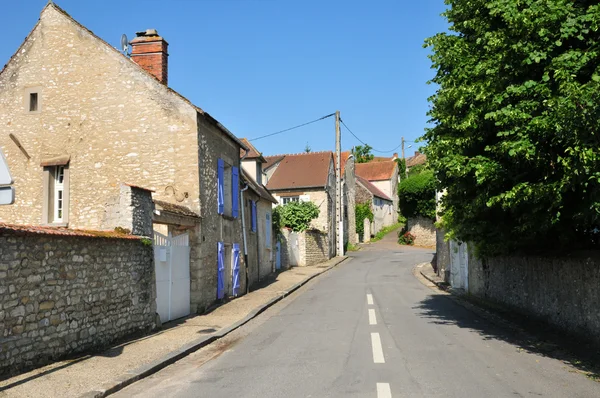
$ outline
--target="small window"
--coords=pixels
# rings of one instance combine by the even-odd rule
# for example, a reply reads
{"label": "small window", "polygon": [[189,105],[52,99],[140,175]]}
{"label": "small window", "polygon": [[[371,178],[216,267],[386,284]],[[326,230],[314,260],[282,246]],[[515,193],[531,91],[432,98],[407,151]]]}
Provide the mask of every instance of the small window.
{"label": "small window", "polygon": [[285,205],[291,202],[299,202],[299,196],[291,196],[289,197],[282,197],[283,205]]}
{"label": "small window", "polygon": [[47,178],[44,186],[46,190],[44,194],[43,222],[49,224],[68,224],[69,189],[68,184],[68,166],[62,165],[57,166],[50,166],[44,168]]}
{"label": "small window", "polygon": [[37,112],[38,110],[38,93],[36,92],[31,92],[33,93],[29,93],[29,112]]}

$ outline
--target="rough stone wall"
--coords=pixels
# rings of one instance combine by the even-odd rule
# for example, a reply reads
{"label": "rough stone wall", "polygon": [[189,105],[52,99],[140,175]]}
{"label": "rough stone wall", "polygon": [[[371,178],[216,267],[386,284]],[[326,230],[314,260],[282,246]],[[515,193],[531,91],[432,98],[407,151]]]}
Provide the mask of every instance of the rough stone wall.
{"label": "rough stone wall", "polygon": [[[200,187],[200,194],[202,213],[202,232],[196,243],[200,248],[192,259],[190,267],[192,285],[191,296],[191,305],[192,311],[202,312],[216,300],[217,290],[217,242],[222,241],[225,245],[226,256],[225,271],[225,282],[226,294],[231,294],[231,268],[230,257],[233,243],[238,243],[243,254],[241,214],[236,218],[218,214],[217,189],[217,166],[218,158],[222,158],[229,165],[240,167],[240,161],[239,157],[240,149],[239,145],[219,131],[210,120],[209,116],[198,113],[197,128],[199,137]],[[240,291],[245,291],[245,267],[242,257]]]}
{"label": "rough stone wall", "polygon": [[303,243],[304,259],[302,265],[309,266],[324,262],[330,259],[328,250],[329,246],[328,237],[325,233],[318,231],[306,231],[300,235],[302,236]]}
{"label": "rough stone wall", "polygon": [[[324,189],[320,189],[307,189],[297,190],[299,196],[304,195],[308,196],[311,202],[313,202],[319,209],[319,216],[310,222],[310,228],[318,229],[322,231],[329,231],[332,218],[331,212],[334,211],[335,207],[335,197],[333,201],[333,211],[331,207],[332,204],[328,194]],[[275,199],[282,205],[282,196],[278,195],[278,191],[272,192]],[[287,190],[284,192],[289,193],[294,192],[294,190]]]}
{"label": "rough stone wall", "polygon": [[113,230],[118,227],[130,230],[132,234],[141,236],[152,237],[153,228],[152,219],[154,208],[154,204],[152,200],[152,195],[150,191],[121,184],[118,195],[108,200],[106,206],[101,229]]}
{"label": "rough stone wall", "polygon": [[417,246],[430,247],[436,247],[436,230],[434,224],[432,220],[422,217],[415,217],[407,219],[407,230],[415,236],[415,240],[414,244]]}
{"label": "rough stone wall", "polygon": [[360,184],[356,183],[355,198],[355,203],[358,204],[362,203],[366,203],[368,202],[372,204],[373,196],[371,192],[365,188]]}
{"label": "rough stone wall", "polygon": [[154,329],[156,325],[155,281],[152,246],[143,244],[139,239],[101,238],[31,234],[25,235],[5,232],[0,235],[0,375],[42,365],[70,354],[101,347],[129,335]]}
{"label": "rough stone wall", "polygon": [[596,252],[573,255],[569,257],[502,257],[479,259],[469,252],[469,292],[474,295],[507,305],[522,313],[539,318],[569,333],[600,344],[600,280],[600,254]]}
{"label": "rough stone wall", "polygon": [[[11,223],[36,225],[42,223],[43,173],[41,160],[61,155],[70,155],[69,172],[70,187],[69,228],[99,229],[103,221],[105,208],[118,191],[122,182],[156,190],[155,198],[186,206],[195,211],[200,211],[196,109],[113,48],[90,34],[52,6],[48,6],[43,12],[37,27],[0,76],[0,143],[15,179],[16,201],[14,205],[0,207],[0,219]],[[33,87],[38,89],[39,111],[35,113],[26,112],[26,90]],[[9,137],[10,132],[18,139],[31,158],[27,158]]]}
{"label": "rough stone wall", "polygon": [[356,228],[355,210],[356,200],[356,194],[357,186],[355,174],[355,169],[354,158],[351,158],[346,161],[344,178],[345,186],[345,196],[344,200],[347,210],[347,216],[345,219],[345,242],[352,244],[358,243]]}

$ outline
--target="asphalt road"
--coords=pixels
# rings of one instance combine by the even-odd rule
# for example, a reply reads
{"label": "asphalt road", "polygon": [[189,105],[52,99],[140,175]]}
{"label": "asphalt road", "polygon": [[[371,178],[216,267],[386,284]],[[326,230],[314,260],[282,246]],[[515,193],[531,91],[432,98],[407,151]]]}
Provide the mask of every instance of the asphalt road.
{"label": "asphalt road", "polygon": [[574,372],[558,360],[526,352],[511,344],[504,331],[464,308],[448,297],[425,285],[412,274],[413,266],[431,259],[432,251],[401,247],[384,242],[354,254],[352,259],[325,274],[223,340],[188,357],[154,375],[131,386],[116,395],[124,397],[366,397],[600,397],[600,384]]}

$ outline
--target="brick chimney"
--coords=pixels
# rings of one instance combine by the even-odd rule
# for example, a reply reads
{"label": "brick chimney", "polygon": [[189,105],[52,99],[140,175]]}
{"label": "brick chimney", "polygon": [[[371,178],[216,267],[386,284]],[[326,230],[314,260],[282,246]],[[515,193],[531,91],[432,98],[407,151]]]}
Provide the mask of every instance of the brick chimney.
{"label": "brick chimney", "polygon": [[130,43],[132,47],[131,59],[166,85],[168,84],[168,54],[167,50],[168,44],[158,33],[155,29],[149,29],[142,32],[136,32],[136,37]]}

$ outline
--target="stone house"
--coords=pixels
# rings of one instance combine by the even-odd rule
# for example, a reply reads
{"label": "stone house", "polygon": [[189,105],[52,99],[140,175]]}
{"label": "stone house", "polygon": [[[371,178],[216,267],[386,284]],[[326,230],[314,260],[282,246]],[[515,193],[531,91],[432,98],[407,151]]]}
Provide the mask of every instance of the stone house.
{"label": "stone house", "polygon": [[261,182],[256,181],[253,175],[262,180],[262,164],[265,160],[252,144],[245,139],[240,140],[248,147],[249,151],[242,154],[242,182],[244,186],[241,194],[242,200],[243,226],[244,232],[246,261],[248,281],[249,286],[260,281],[275,270],[276,252],[276,237],[273,233],[272,222],[272,209],[278,202],[264,186]]}
{"label": "stone house", "polygon": [[335,211],[336,207],[335,199],[335,173],[333,153],[329,151],[280,155],[264,157],[267,161],[265,172],[268,181],[266,187],[273,195],[281,206],[293,201],[312,201],[320,210],[318,217],[311,222],[311,227],[327,234],[330,258],[335,255],[336,219]]}
{"label": "stone house", "polygon": [[397,162],[394,160],[388,160],[386,161],[374,161],[366,163],[360,163],[356,164],[355,171],[356,175],[361,177],[371,183],[393,201],[393,212],[396,216],[398,212],[398,195],[399,173]]}
{"label": "stone house", "polygon": [[406,158],[406,170],[407,174],[410,169],[411,168],[419,165],[423,165],[427,163],[427,159],[426,155],[418,151],[415,151],[414,155],[410,157]]}
{"label": "stone house", "polygon": [[[131,41],[132,57],[124,55],[77,22],[51,1],[41,12],[39,21],[0,73],[0,143],[12,172],[17,195],[14,205],[0,208],[0,220],[14,224],[43,225],[73,229],[113,229],[118,218],[112,213],[113,204],[121,198],[121,188],[124,183],[152,191],[156,204],[154,225],[166,237],[187,234],[189,247],[189,296],[191,312],[201,312],[218,298],[245,290],[243,284],[235,287],[232,267],[240,265],[239,252],[242,241],[242,229],[239,205],[240,149],[247,149],[236,137],[214,118],[168,86],[168,44],[154,29],[141,32]],[[238,280],[245,281],[245,275],[238,275]]]}
{"label": "stone house", "polygon": [[380,231],[383,227],[391,225],[396,222],[397,216],[394,212],[392,199],[389,197],[373,184],[362,177],[357,175],[356,178],[356,190],[355,197],[356,203],[369,203],[373,211],[374,219],[371,226],[371,233],[375,234]]}

